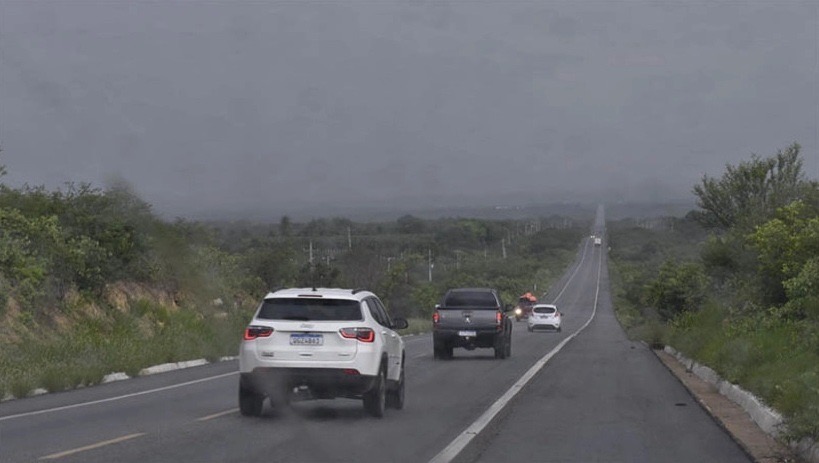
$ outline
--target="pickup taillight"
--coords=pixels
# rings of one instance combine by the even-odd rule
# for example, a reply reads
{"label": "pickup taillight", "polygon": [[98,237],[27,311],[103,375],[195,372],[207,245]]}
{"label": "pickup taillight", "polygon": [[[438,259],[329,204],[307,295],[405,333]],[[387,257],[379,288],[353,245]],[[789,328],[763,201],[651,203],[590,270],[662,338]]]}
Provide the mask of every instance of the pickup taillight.
{"label": "pickup taillight", "polygon": [[497,325],[501,325],[503,316],[501,312],[496,312],[496,323]]}
{"label": "pickup taillight", "polygon": [[437,310],[433,313],[432,318],[433,324],[438,324],[440,321],[440,314]]}

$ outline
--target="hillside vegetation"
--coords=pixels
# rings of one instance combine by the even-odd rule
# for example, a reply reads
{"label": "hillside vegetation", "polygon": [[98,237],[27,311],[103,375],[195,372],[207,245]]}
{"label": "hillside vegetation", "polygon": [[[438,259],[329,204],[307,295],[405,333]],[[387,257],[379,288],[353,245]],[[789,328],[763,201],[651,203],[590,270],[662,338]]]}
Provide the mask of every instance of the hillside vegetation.
{"label": "hillside vegetation", "polygon": [[11,188],[0,183],[0,395],[23,397],[39,386],[51,391],[98,383],[106,373],[122,371],[132,376],[148,365],[204,357],[212,359],[236,353],[241,332],[262,296],[270,289],[282,286],[365,287],[378,293],[394,313],[411,318],[411,329],[426,330],[431,309],[447,287],[468,285],[497,287],[509,303],[526,290],[545,289],[569,262],[589,224],[550,218],[527,221],[496,221],[456,218],[425,221],[408,215],[392,222],[358,223],[342,218],[320,219],[298,224],[284,217],[275,225],[248,223],[202,223],[162,220],[124,183],[103,190],[87,185],[68,185],[57,192],[38,187]]}
{"label": "hillside vegetation", "polygon": [[694,189],[699,208],[684,217],[649,221],[620,221],[609,225],[613,280],[618,317],[630,334],[654,344],[668,343],[693,358],[717,370],[723,377],[752,391],[786,416],[790,437],[819,437],[819,184],[804,177],[799,146],[795,144],[767,158],[756,157],[727,169],[720,178],[705,177]]}

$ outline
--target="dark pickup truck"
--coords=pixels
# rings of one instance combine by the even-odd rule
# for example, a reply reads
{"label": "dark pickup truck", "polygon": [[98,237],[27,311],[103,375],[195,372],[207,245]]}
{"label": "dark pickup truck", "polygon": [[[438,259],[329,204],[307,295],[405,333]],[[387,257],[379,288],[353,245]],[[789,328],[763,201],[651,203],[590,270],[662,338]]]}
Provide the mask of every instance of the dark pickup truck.
{"label": "dark pickup truck", "polygon": [[461,288],[448,290],[433,314],[433,336],[434,358],[439,359],[452,359],[455,346],[472,350],[476,348],[494,348],[495,358],[504,359],[511,355],[511,343],[512,323],[505,313],[503,304],[496,290],[487,288]]}

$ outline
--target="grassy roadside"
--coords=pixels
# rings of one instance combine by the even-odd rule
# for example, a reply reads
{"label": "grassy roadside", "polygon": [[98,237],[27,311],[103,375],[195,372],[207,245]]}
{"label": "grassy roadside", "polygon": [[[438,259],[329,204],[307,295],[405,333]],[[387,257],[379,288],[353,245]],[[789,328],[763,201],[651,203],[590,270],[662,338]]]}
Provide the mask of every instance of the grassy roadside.
{"label": "grassy roadside", "polygon": [[242,310],[206,315],[187,309],[170,309],[145,301],[134,304],[145,312],[122,313],[112,308],[103,316],[93,319],[84,318],[79,320],[68,330],[46,333],[42,330],[27,334],[21,341],[0,346],[0,394],[10,394],[18,398],[27,396],[33,389],[41,387],[52,392],[100,383],[104,375],[115,372],[124,372],[130,376],[136,376],[142,368],[162,363],[184,361],[203,357],[212,361],[224,356],[236,354],[241,333],[252,311]]}
{"label": "grassy roadside", "polygon": [[785,437],[796,440],[807,437],[819,440],[819,328],[815,324],[781,319],[769,311],[762,311],[753,317],[740,317],[727,308],[711,303],[698,312],[678,317],[670,325],[667,337],[667,343],[697,361],[714,369],[726,380],[739,385],[757,396],[785,416],[788,429]]}
{"label": "grassy roadside", "polygon": [[430,319],[422,318],[410,318],[407,320],[409,325],[407,329],[401,330],[400,331],[401,336],[421,334],[432,331],[432,322]]}
{"label": "grassy roadside", "polygon": [[[657,279],[662,260],[671,258],[686,259],[701,245],[689,242],[664,230],[650,232],[640,229],[611,227],[612,249],[609,267],[615,315],[630,339],[639,339],[655,347],[670,345],[688,357],[715,370],[721,377],[753,393],[784,416],[788,428],[785,438],[796,440],[807,437],[819,440],[819,327],[812,319],[792,320],[783,316],[781,308],[756,308],[751,311],[731,308],[732,303],[712,292],[701,306],[666,320],[647,301],[648,287]],[[658,247],[650,243],[662,243]],[[650,252],[660,248],[662,252]]]}

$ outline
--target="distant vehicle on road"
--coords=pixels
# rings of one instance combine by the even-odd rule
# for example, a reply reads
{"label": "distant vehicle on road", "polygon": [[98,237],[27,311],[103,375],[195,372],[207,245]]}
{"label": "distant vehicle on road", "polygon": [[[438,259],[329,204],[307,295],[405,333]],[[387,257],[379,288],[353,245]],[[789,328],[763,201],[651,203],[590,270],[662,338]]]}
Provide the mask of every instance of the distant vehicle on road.
{"label": "distant vehicle on road", "polygon": [[268,293],[244,333],[239,356],[239,404],[241,414],[248,416],[261,415],[264,398],[268,398],[273,406],[285,405],[292,399],[329,399],[339,397],[363,399],[364,408],[374,417],[382,417],[386,406],[402,410],[404,403],[404,369],[405,357],[403,340],[394,330],[406,328],[408,324],[404,318],[391,318],[376,295],[364,290],[296,288]]}
{"label": "distant vehicle on road", "polygon": [[433,314],[433,338],[434,358],[439,359],[452,359],[455,346],[471,350],[478,348],[493,348],[495,358],[504,359],[511,355],[511,343],[512,323],[506,314],[500,297],[496,289],[484,288],[461,288],[448,290]]}
{"label": "distant vehicle on road", "polygon": [[531,292],[527,292],[520,297],[517,305],[514,309],[515,317],[517,321],[520,321],[528,318],[531,313],[532,307],[537,301],[537,299]]}
{"label": "distant vehicle on road", "polygon": [[597,246],[601,246],[602,244],[602,239],[599,237],[595,237],[594,240],[594,245]]}
{"label": "distant vehicle on road", "polygon": [[531,332],[537,329],[546,329],[553,330],[558,332],[562,331],[561,325],[562,319],[562,315],[554,304],[538,304],[533,307],[532,313],[528,321],[528,330]]}

